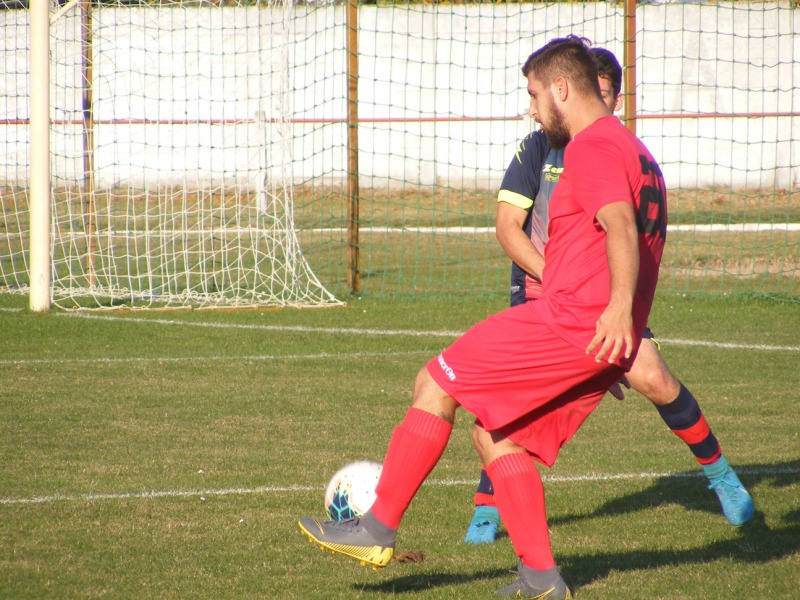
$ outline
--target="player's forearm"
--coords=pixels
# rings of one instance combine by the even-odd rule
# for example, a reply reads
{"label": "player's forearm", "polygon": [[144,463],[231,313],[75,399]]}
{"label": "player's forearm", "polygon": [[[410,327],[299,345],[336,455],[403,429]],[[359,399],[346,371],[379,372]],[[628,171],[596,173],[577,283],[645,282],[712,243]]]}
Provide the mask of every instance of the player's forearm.
{"label": "player's forearm", "polygon": [[631,311],[638,278],[639,266],[638,235],[634,222],[614,222],[609,224],[606,234],[606,246],[610,277],[610,290],[609,305],[613,304],[626,311]]}
{"label": "player's forearm", "polygon": [[520,229],[520,235],[512,235],[505,237],[498,236],[498,240],[509,258],[527,273],[532,276],[541,279],[542,273],[544,266],[544,258],[538,251],[527,236]]}
{"label": "player's forearm", "polygon": [[525,233],[519,226],[515,227],[509,227],[497,226],[496,235],[498,240],[508,257],[528,274],[540,279],[544,265],[544,258],[539,252]]}

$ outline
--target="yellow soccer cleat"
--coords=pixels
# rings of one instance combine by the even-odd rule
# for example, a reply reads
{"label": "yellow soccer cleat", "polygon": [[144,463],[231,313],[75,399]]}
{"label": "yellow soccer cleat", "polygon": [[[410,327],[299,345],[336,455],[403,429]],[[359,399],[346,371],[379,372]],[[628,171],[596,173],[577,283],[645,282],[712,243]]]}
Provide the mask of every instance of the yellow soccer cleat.
{"label": "yellow soccer cleat", "polygon": [[375,536],[363,526],[358,518],[341,521],[321,521],[308,517],[303,517],[298,524],[301,531],[313,542],[319,545],[322,549],[347,556],[359,561],[362,566],[371,566],[373,570],[384,567],[391,561],[394,551],[394,536]]}

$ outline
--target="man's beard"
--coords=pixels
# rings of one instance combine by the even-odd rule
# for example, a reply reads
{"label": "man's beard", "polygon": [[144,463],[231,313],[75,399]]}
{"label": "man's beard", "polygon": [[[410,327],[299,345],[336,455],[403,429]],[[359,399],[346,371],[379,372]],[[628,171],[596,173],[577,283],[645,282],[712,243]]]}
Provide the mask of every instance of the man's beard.
{"label": "man's beard", "polygon": [[550,147],[557,150],[562,149],[570,142],[571,136],[566,126],[563,114],[557,106],[551,101],[551,109],[550,122],[546,128],[542,123],[542,128],[547,138]]}

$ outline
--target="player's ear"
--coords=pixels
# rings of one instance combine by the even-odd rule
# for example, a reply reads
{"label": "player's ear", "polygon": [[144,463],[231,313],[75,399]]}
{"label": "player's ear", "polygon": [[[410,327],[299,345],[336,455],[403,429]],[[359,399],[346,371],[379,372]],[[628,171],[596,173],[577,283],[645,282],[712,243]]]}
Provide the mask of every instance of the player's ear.
{"label": "player's ear", "polygon": [[553,86],[555,89],[558,98],[562,103],[567,97],[569,92],[569,88],[567,79],[562,76],[557,76],[553,82]]}
{"label": "player's ear", "polygon": [[613,112],[619,111],[622,107],[623,103],[623,96],[620,92],[620,94],[618,94],[616,98]]}

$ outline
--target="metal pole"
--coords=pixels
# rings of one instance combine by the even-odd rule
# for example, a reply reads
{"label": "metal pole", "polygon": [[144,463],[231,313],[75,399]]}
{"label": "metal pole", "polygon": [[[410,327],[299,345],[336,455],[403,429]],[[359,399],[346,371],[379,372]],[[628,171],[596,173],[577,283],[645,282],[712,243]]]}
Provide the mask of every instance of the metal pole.
{"label": "metal pole", "polygon": [[347,89],[348,165],[347,192],[349,201],[348,206],[348,258],[349,262],[348,283],[351,293],[355,294],[360,291],[359,236],[359,182],[358,159],[358,0],[348,0],[346,12],[347,43]]}
{"label": "metal pole", "polygon": [[636,101],[636,12],[637,0],[624,0],[624,37],[623,70],[624,74],[623,109],[623,122],[635,136],[637,132]]}
{"label": "metal pole", "polygon": [[29,306],[32,311],[42,312],[50,309],[51,266],[50,243],[50,220],[51,208],[49,112],[50,99],[49,86],[49,0],[31,0],[29,12],[31,45],[30,52],[30,246],[30,289]]}
{"label": "metal pole", "polygon": [[81,0],[82,85],[83,89],[82,102],[83,126],[84,185],[85,205],[85,222],[87,241],[86,267],[89,285],[93,287],[96,283],[95,255],[96,219],[94,165],[93,77],[93,24],[91,0]]}

